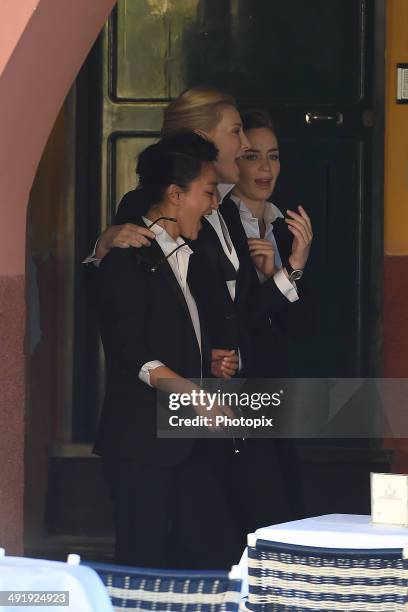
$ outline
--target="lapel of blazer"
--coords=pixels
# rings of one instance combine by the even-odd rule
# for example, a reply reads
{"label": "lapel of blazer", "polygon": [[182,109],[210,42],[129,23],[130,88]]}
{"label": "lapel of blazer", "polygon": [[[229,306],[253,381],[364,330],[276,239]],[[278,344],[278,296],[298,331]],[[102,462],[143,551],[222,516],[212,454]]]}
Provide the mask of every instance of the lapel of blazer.
{"label": "lapel of blazer", "polygon": [[240,269],[237,278],[235,297],[235,302],[239,302],[241,298],[246,299],[244,295],[248,290],[252,283],[259,283],[253,263],[251,259],[247,241],[247,237],[241,221],[238,209],[232,199],[227,195],[224,199],[220,207],[220,211],[227,225],[232,241],[237,252],[240,265]]}
{"label": "lapel of blazer", "polygon": [[210,223],[204,218],[202,220],[202,228],[199,233],[198,238],[194,241],[190,245],[194,252],[198,257],[202,256],[210,260],[213,266],[216,265],[217,257],[217,249],[214,248],[218,239]]}
{"label": "lapel of blazer", "polygon": [[[191,319],[185,298],[181,288],[163,252],[156,241],[157,240],[152,240],[150,246],[137,249],[137,252],[152,275],[158,275],[171,290],[183,308],[187,315],[189,320]],[[146,225],[140,217],[139,224],[146,227]],[[152,270],[156,265],[158,270]]]}
{"label": "lapel of blazer", "polygon": [[213,269],[222,275],[225,280],[234,280],[236,277],[236,272],[233,265],[225,253],[214,228],[206,219],[203,219],[202,224],[203,226],[200,232],[198,240],[194,242],[194,248],[198,255],[198,256],[202,255],[209,261]]}
{"label": "lapel of blazer", "polygon": [[227,195],[224,199],[220,207],[220,211],[226,223],[232,241],[238,255],[241,256],[243,251],[248,249],[247,245],[246,236],[242,224],[240,220],[239,213],[235,204],[229,196]]}

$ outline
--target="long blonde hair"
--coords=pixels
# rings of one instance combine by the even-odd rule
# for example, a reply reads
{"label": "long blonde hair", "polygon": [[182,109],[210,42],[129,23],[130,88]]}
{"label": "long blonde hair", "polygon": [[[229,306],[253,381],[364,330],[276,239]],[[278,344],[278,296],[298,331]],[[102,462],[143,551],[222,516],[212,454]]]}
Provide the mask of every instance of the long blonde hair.
{"label": "long blonde hair", "polygon": [[236,101],[233,96],[224,93],[216,89],[204,87],[195,87],[186,90],[170,103],[164,112],[163,124],[161,133],[162,137],[170,136],[180,132],[201,130],[205,132],[208,132],[215,128],[221,118],[221,112],[224,106],[232,106],[236,108]]}

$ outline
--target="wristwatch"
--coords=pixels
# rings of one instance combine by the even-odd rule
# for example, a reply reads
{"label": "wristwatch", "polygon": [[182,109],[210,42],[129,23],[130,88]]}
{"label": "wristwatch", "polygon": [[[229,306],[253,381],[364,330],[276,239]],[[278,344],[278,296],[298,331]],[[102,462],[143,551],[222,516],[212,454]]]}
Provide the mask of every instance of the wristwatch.
{"label": "wristwatch", "polygon": [[294,269],[291,265],[289,261],[290,260],[287,260],[284,266],[289,276],[289,281],[292,283],[296,281],[301,279],[303,275],[303,270],[301,269]]}

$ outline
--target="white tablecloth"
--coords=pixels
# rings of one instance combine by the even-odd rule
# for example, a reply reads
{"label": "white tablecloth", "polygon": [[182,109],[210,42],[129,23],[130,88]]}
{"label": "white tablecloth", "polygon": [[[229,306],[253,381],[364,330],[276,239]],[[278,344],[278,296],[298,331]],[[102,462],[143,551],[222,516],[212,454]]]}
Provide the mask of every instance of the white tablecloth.
{"label": "white tablecloth", "polygon": [[[258,529],[255,533],[258,538],[271,541],[300,545],[330,548],[404,548],[408,543],[408,528],[388,525],[380,525],[371,523],[371,516],[359,515],[330,514],[271,526]],[[247,551],[245,549],[239,565],[242,571],[243,581],[242,596],[247,597],[248,591]]]}
{"label": "white tablecloth", "polygon": [[0,560],[0,590],[7,591],[69,591],[69,606],[59,606],[55,607],[49,606],[9,606],[1,607],[1,612],[26,612],[31,609],[40,612],[50,612],[50,610],[65,612],[112,612],[112,606],[106,590],[98,575],[91,568],[80,565],[73,565],[63,562],[8,556],[3,556]]}

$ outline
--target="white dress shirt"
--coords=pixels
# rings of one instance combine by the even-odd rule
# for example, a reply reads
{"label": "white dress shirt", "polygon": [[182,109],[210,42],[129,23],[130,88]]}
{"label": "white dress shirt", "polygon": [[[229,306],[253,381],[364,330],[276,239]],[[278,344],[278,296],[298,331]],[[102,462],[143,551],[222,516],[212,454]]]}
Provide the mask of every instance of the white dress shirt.
{"label": "white dress shirt", "polygon": [[[149,228],[156,236],[156,241],[163,252],[164,256],[168,256],[177,246],[184,244],[184,245],[167,259],[168,262],[184,295],[193,326],[201,354],[201,334],[200,321],[196,303],[190,291],[187,281],[187,277],[189,261],[190,256],[193,252],[180,236],[175,240],[167,233],[165,229],[158,225],[155,225]],[[154,360],[144,364],[139,372],[139,379],[151,386],[150,383],[150,371],[164,364],[158,360]],[[143,220],[148,227],[152,222],[143,216]],[[202,371],[200,377],[202,379]]]}
{"label": "white dress shirt", "polygon": [[97,240],[95,243],[94,248],[90,255],[89,255],[84,259],[83,259],[81,263],[86,264],[92,263],[97,267],[99,267],[101,260],[101,259],[96,257],[96,251],[100,237],[99,236]]}
{"label": "white dress shirt", "polygon": [[[273,222],[278,218],[284,218],[280,210],[273,203],[265,202],[265,210],[263,218],[266,230],[265,239],[270,241],[273,245],[275,253],[275,264],[278,269],[274,275],[273,279],[278,288],[285,297],[291,302],[297,301],[299,297],[297,292],[296,285],[291,283],[282,269],[282,261],[273,232]],[[243,227],[248,238],[253,237],[260,238],[259,220],[252,213],[243,201],[233,194],[231,198],[237,206]],[[267,279],[257,268],[256,270],[260,281],[263,282]]]}

